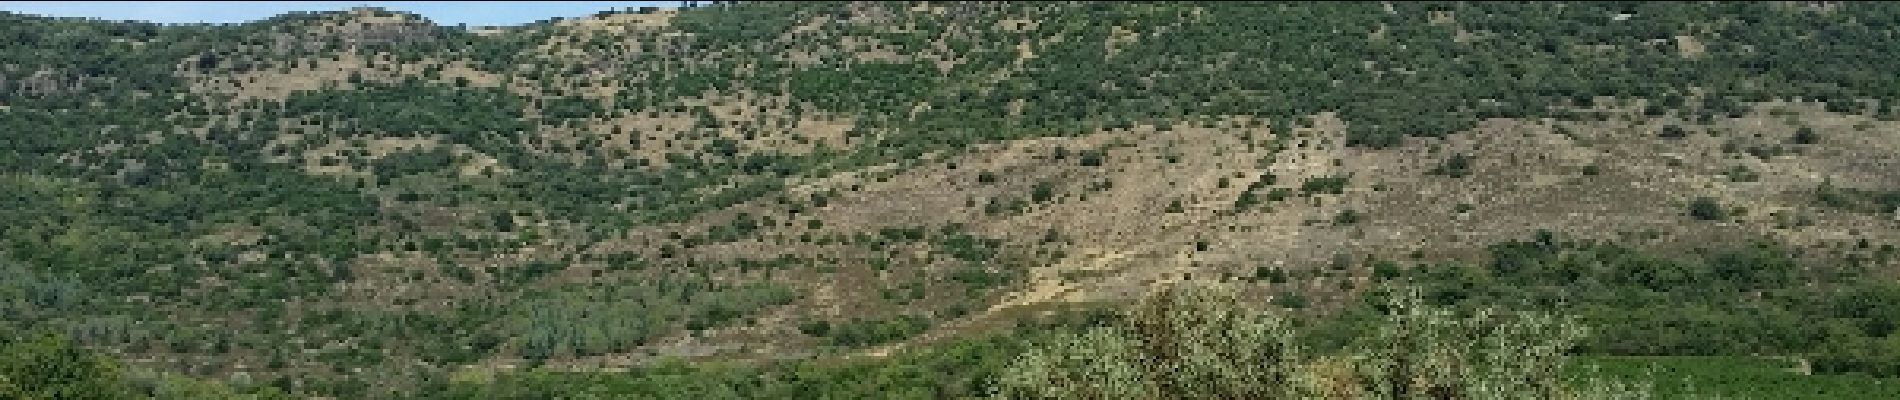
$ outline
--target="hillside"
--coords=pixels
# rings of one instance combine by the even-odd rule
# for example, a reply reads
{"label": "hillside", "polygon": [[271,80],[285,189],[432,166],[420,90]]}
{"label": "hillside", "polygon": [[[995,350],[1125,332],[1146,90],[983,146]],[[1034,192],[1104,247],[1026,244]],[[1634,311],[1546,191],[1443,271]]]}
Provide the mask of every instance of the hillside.
{"label": "hillside", "polygon": [[[1900,233],[1900,77],[1900,7],[1887,3],[1033,3],[752,2],[711,7],[620,12],[485,31],[439,26],[420,16],[374,9],[292,14],[243,25],[173,26],[0,14],[0,222],[0,330],[49,328],[134,365],[344,398],[414,386],[444,374],[530,368],[615,370],[670,357],[734,361],[876,357],[993,330],[1040,311],[1128,300],[1171,282],[1220,283],[1311,315],[1349,314],[1358,298],[1400,268],[1508,259],[1500,244],[1553,235],[1577,243],[1612,243],[1651,255],[1696,257],[1740,286],[1709,292],[1713,302],[1893,280]],[[1736,272],[1713,254],[1762,242],[1793,268],[1774,280]],[[1647,267],[1588,244],[1576,245],[1604,265]],[[1657,292],[1708,285],[1662,276]],[[1889,325],[1864,329],[1869,340],[1900,338]],[[1764,353],[1808,353],[1797,345],[1763,344]],[[1878,312],[1847,310],[1838,318],[1881,321]],[[1498,282],[1539,280],[1498,269]],[[1670,353],[1660,349],[1605,349],[1617,353]]]}

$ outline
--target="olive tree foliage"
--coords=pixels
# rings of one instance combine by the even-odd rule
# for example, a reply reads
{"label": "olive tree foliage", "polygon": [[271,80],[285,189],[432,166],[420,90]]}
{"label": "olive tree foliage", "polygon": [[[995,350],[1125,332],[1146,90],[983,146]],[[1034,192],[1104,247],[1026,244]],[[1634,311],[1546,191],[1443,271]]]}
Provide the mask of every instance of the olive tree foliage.
{"label": "olive tree foliage", "polygon": [[1649,398],[1649,388],[1638,385],[1596,380],[1573,382],[1566,379],[1567,350],[1576,346],[1589,332],[1572,317],[1530,312],[1514,312],[1485,307],[1468,313],[1424,304],[1417,290],[1405,290],[1387,300],[1385,318],[1344,357],[1353,372],[1346,380],[1324,379],[1332,398],[1419,399],[1605,399]]}
{"label": "olive tree foliage", "polygon": [[1001,376],[997,397],[1067,399],[1254,399],[1277,398],[1388,399],[1644,399],[1653,397],[1649,386],[1590,378],[1575,380],[1565,377],[1566,352],[1588,333],[1570,317],[1483,309],[1468,313],[1424,304],[1416,291],[1404,291],[1388,300],[1385,318],[1341,354],[1311,354],[1298,344],[1299,333],[1281,313],[1251,309],[1231,289],[1179,287],[1160,290],[1143,299],[1116,325],[1058,337],[1021,355]]}
{"label": "olive tree foliage", "polygon": [[1239,306],[1235,292],[1215,289],[1167,289],[1151,294],[1135,306],[1118,326],[1095,328],[1080,334],[1062,336],[1045,346],[1031,348],[1000,376],[1000,397],[1012,398],[1115,399],[1206,398],[1221,399],[1310,397],[1314,385],[1296,381],[1303,357],[1293,328],[1278,314],[1254,312]]}
{"label": "olive tree foliage", "polygon": [[1157,398],[1161,393],[1147,373],[1140,358],[1138,343],[1116,328],[1103,327],[1079,334],[1067,335],[1045,346],[1032,348],[1006,370],[999,380],[1002,385],[999,398],[1026,398],[1037,397],[1069,399]]}

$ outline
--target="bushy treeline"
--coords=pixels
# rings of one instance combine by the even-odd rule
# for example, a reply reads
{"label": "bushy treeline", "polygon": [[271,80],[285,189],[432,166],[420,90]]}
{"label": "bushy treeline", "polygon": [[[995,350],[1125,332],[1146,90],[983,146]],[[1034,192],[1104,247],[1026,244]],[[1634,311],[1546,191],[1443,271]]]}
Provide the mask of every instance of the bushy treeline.
{"label": "bushy treeline", "polygon": [[[1736,355],[1777,355],[1810,358],[1817,373],[1858,373],[1887,377],[1900,376],[1900,296],[1900,285],[1872,267],[1840,261],[1845,257],[1800,257],[1785,248],[1767,243],[1740,243],[1714,247],[1697,254],[1667,254],[1599,241],[1571,241],[1545,232],[1530,240],[1493,244],[1488,262],[1450,263],[1403,268],[1401,279],[1422,288],[1431,304],[1454,306],[1499,305],[1571,313],[1598,329],[1597,334],[1580,342],[1578,350],[1595,354],[1695,356]],[[1372,314],[1375,307],[1363,306],[1339,319],[1345,321],[1370,319],[1350,314]]]}
{"label": "bushy treeline", "polygon": [[[728,325],[765,307],[783,305],[795,298],[795,292],[782,286],[765,284],[727,285],[703,279],[682,278],[678,279],[657,279],[648,282],[566,287],[524,299],[500,321],[502,337],[510,338],[517,354],[530,359],[595,355],[629,352],[659,336],[682,329],[696,331]],[[468,354],[472,360],[481,354]]]}
{"label": "bushy treeline", "polygon": [[896,398],[965,398],[997,395],[1045,398],[1256,398],[1269,397],[1406,398],[1457,393],[1457,398],[1643,398],[1648,381],[1620,381],[1579,372],[1569,356],[1786,356],[1807,360],[1816,374],[1894,376],[1891,347],[1900,287],[1860,267],[1797,256],[1777,246],[1748,243],[1717,247],[1700,253],[1670,254],[1603,242],[1568,240],[1542,233],[1529,240],[1497,243],[1483,262],[1404,266],[1382,261],[1377,275],[1388,281],[1351,306],[1331,314],[1284,316],[1268,303],[1217,291],[1162,292],[1121,313],[1073,313],[1065,323],[1020,326],[1008,332],[874,361],[789,361],[761,364],[673,364],[621,373],[535,372],[503,375],[490,382],[447,385],[464,398],[496,390],[522,397],[543,391],[593,390],[595,394],[655,396],[690,393],[837,398],[881,392]]}
{"label": "bushy treeline", "polygon": [[445,399],[536,399],[556,393],[571,397],[638,398],[764,398],[843,399],[872,398],[907,399],[977,398],[989,395],[996,388],[997,373],[1029,345],[1024,338],[1046,335],[1046,331],[1025,330],[1013,335],[998,335],[972,338],[895,355],[888,359],[778,361],[761,364],[670,361],[626,371],[609,373],[546,371],[507,373],[483,379],[433,382],[418,391],[418,397]]}

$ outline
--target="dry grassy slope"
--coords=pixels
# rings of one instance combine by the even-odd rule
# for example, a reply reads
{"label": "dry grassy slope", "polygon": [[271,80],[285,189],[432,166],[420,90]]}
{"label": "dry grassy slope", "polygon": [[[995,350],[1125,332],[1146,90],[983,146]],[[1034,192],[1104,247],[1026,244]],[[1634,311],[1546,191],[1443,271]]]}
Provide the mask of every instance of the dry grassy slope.
{"label": "dry grassy slope", "polygon": [[[650,14],[622,14],[566,20],[547,27],[517,29],[544,29],[553,32],[544,42],[526,51],[528,55],[563,66],[585,66],[585,74],[553,74],[540,81],[528,70],[506,75],[476,70],[465,60],[426,59],[402,63],[391,53],[377,53],[368,57],[351,53],[296,58],[284,66],[239,72],[207,70],[182,62],[177,75],[188,80],[194,93],[228,98],[233,106],[251,100],[280,101],[299,91],[352,89],[352,76],[367,82],[389,83],[416,78],[440,85],[466,85],[470,87],[504,87],[514,94],[537,100],[573,96],[610,104],[617,92],[642,90],[628,82],[639,82],[639,68],[625,69],[627,63],[652,62],[655,57],[711,62],[732,56],[720,51],[682,52],[681,32],[669,28],[674,9]],[[579,150],[594,147],[628,153],[611,161],[616,164],[639,162],[658,169],[667,166],[666,153],[694,154],[715,138],[734,139],[745,153],[804,154],[821,145],[836,148],[850,146],[842,134],[856,126],[853,117],[817,111],[810,105],[781,95],[744,92],[712,93],[679,101],[683,109],[670,106],[631,110],[621,117],[591,120],[577,126],[547,126],[522,145],[574,160],[590,157]],[[429,26],[424,22],[359,11],[273,35],[297,38],[340,38],[349,43],[374,38],[386,40]],[[794,53],[837,57],[889,51],[874,45],[855,43],[874,39],[843,36],[815,29],[810,33],[825,36],[814,44],[791,37],[767,45],[783,46],[773,51],[780,58]],[[344,168],[315,166],[315,159],[336,154],[334,145],[306,153],[314,173],[345,173]],[[718,123],[718,128],[697,127],[696,109],[706,109]],[[283,53],[284,43],[243,46],[246,52]],[[504,173],[508,168],[481,154],[473,154],[479,161],[469,172],[492,165]],[[608,49],[586,47],[596,38],[613,44]],[[531,104],[524,112],[536,116],[540,112]],[[378,141],[375,131],[357,133]],[[379,158],[382,152],[371,149],[371,158]],[[502,31],[495,34],[524,34],[528,32]],[[574,151],[549,150],[557,145]],[[827,20],[813,19],[816,27]],[[824,44],[842,43],[835,49]],[[424,72],[435,68],[433,77]]]}
{"label": "dry grassy slope", "polygon": [[[1865,237],[1879,244],[1900,238],[1900,225],[1892,214],[1858,214],[1817,208],[1811,192],[1826,178],[1846,187],[1900,189],[1893,165],[1900,153],[1900,123],[1826,113],[1806,104],[1765,104],[1744,118],[1722,119],[1679,140],[1656,136],[1670,118],[1646,118],[1632,108],[1605,110],[1608,120],[1591,122],[1492,120],[1446,139],[1413,139],[1394,149],[1341,148],[1343,122],[1322,114],[1286,138],[1287,150],[1272,154],[1267,133],[1238,119],[1221,119],[1212,127],[1186,123],[1161,132],[1147,126],[1075,137],[1026,140],[983,147],[969,154],[932,160],[883,179],[844,175],[790,189],[793,194],[832,190],[840,194],[827,206],[796,215],[769,199],[705,215],[693,222],[654,227],[606,247],[651,249],[665,242],[667,232],[693,232],[724,223],[740,212],[787,222],[756,235],[766,239],[693,248],[691,257],[768,259],[780,254],[831,255],[846,264],[884,255],[786,240],[801,233],[875,232],[878,228],[962,223],[977,233],[1025,246],[1060,248],[1065,257],[1031,268],[1032,280],[989,308],[923,337],[927,340],[971,326],[1009,308],[1036,304],[1122,298],[1168,280],[1230,281],[1263,265],[1304,268],[1326,265],[1338,254],[1403,259],[1416,252],[1427,260],[1474,258],[1486,244],[1524,238],[1541,228],[1581,238],[1616,239],[1653,246],[1693,247],[1765,236],[1803,248],[1841,246]],[[783,277],[821,293],[793,306],[815,314],[864,313],[881,308],[870,278],[847,275]],[[1278,176],[1278,187],[1297,188],[1307,178],[1350,174],[1352,178],[1345,194],[1296,197],[1247,212],[1231,213],[1233,200],[1265,170]],[[1797,129],[1798,123],[1813,127],[1824,139],[1795,153],[1766,159],[1722,151],[1723,143],[1781,144]],[[1014,215],[985,215],[985,200],[1001,196],[1025,197],[1035,182],[1055,183],[1057,198]],[[1708,195],[1746,211],[1731,222],[1698,221],[1685,215],[1689,200]],[[1476,156],[1471,177],[1457,178],[1427,173],[1455,152]],[[1077,151],[1108,149],[1100,167],[1079,166]],[[1738,165],[1760,173],[1758,182],[1733,182],[1723,173]],[[1340,291],[1341,282],[1319,279],[1298,290],[1322,294]],[[1364,222],[1339,227],[1330,220],[1342,210],[1357,210]],[[1038,244],[1049,228],[1059,232],[1066,244]],[[978,174],[994,172],[1000,181],[979,185]],[[825,227],[812,231],[797,221],[822,220]],[[1103,180],[1114,183],[1108,190],[1092,191],[1087,187]],[[1183,213],[1166,212],[1168,202],[1181,200]],[[1059,146],[1071,154],[1062,161],[1052,156]],[[1785,226],[1801,215],[1813,224]],[[1457,204],[1471,204],[1469,213],[1456,213]],[[1601,171],[1593,176],[1583,173],[1588,165]]]}
{"label": "dry grassy slope", "polygon": [[[421,75],[426,68],[440,68],[437,82],[453,84],[459,77],[474,87],[496,87],[502,84],[504,77],[470,68],[466,63],[429,59],[418,62],[398,62],[388,53],[368,58],[350,54],[303,58],[279,67],[233,72],[227,69],[246,60],[237,54],[289,54],[295,51],[314,51],[323,43],[333,41],[346,46],[382,43],[405,43],[432,39],[425,33],[436,28],[433,23],[411,14],[382,14],[370,9],[355,9],[350,12],[283,26],[280,30],[262,34],[241,45],[213,52],[223,61],[209,68],[197,64],[198,59],[181,60],[177,75],[192,82],[193,93],[230,96],[235,102],[252,99],[281,100],[296,91],[323,89],[327,87],[349,89],[348,80],[352,74],[359,74],[365,81],[388,82]],[[525,85],[513,88],[525,91]]]}
{"label": "dry grassy slope", "polygon": [[[185,73],[181,75],[193,80],[195,92],[207,94],[228,94],[235,102],[253,99],[282,100],[297,91],[320,90],[328,88],[348,89],[351,76],[355,74],[365,81],[386,83],[395,82],[407,77],[421,77],[427,68],[440,68],[438,82],[449,85],[461,79],[471,87],[500,87],[504,77],[470,68],[464,63],[445,63],[439,60],[429,60],[418,63],[397,63],[386,56],[367,59],[354,54],[342,54],[335,57],[317,57],[298,60],[295,67],[262,70],[239,73]],[[530,90],[519,85],[510,88],[518,93],[526,93]]]}
{"label": "dry grassy slope", "polygon": [[[804,154],[822,146],[837,149],[853,145],[843,134],[856,125],[852,117],[817,111],[795,99],[769,94],[730,91],[681,100],[684,109],[667,106],[630,110],[622,117],[589,120],[573,126],[544,126],[520,145],[555,158],[581,159],[598,156],[598,150],[623,151],[608,162],[618,165],[638,162],[650,168],[666,168],[668,153],[695,155],[715,138],[734,139],[744,153]],[[473,87],[505,87],[515,94],[536,100],[572,95],[608,102],[616,91],[641,89],[593,75],[554,75],[549,82],[535,81],[527,72],[505,76],[473,69],[467,61],[426,58],[418,62],[400,62],[389,52],[365,56],[348,52],[296,59],[284,66],[233,73],[220,68],[205,70],[189,62],[180,63],[178,75],[188,80],[196,93],[228,98],[233,106],[252,100],[280,101],[300,90],[350,89],[352,76],[383,84],[418,77],[440,85],[466,84]],[[549,28],[559,32],[529,52],[573,64],[601,65],[600,61],[639,60],[643,49],[666,49],[679,36],[667,28],[672,11],[648,15],[621,15],[565,21]],[[406,280],[409,271],[432,271],[424,261],[406,254],[378,254],[360,257],[353,268],[363,274],[357,285],[340,289],[361,295],[364,305],[394,307],[401,303],[430,304],[434,300],[464,298],[481,293],[447,279]],[[274,37],[307,40],[274,40],[262,45],[245,45],[240,51],[282,54],[290,44],[336,38],[349,42],[402,39],[402,34],[428,27],[425,22],[361,11],[270,34]],[[390,137],[378,132],[349,132],[344,136],[355,140],[336,141],[288,156],[264,155],[277,161],[299,162],[312,174],[361,176],[371,172],[343,165],[324,166],[321,160],[356,150],[372,161],[398,150],[425,150],[442,145],[435,137]],[[512,263],[561,256],[585,240],[564,238],[562,234],[584,230],[561,222],[525,217],[517,220],[540,229],[550,239],[512,253],[458,257],[455,262],[478,267],[506,267]],[[512,169],[489,156],[457,145],[451,150],[472,160],[460,166],[464,175],[505,174]],[[305,130],[324,129],[285,121],[283,131],[272,147],[287,147],[302,139]],[[626,47],[592,53],[572,44],[601,35]],[[699,127],[696,109],[703,109],[717,121],[717,128]],[[439,73],[430,79],[424,70],[437,67]],[[455,214],[456,210],[422,210],[428,212]],[[699,54],[703,58],[718,58],[719,54]],[[593,71],[618,71],[604,66]],[[539,114],[530,104],[527,114]]]}

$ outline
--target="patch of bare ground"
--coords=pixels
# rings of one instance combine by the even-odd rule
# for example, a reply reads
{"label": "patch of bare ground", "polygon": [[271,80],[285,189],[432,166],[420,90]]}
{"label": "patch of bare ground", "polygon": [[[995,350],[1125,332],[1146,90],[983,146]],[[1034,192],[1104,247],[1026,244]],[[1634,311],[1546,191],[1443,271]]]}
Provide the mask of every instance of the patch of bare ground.
{"label": "patch of bare ground", "polygon": [[[380,159],[392,153],[403,151],[427,151],[444,145],[435,137],[371,137],[338,140],[306,151],[299,155],[300,160],[286,159],[278,160],[299,163],[308,174],[364,176],[372,172],[352,165],[346,160],[353,154],[359,158],[370,160]],[[512,171],[493,157],[473,150],[461,145],[448,145],[452,154],[467,159],[456,166],[458,173],[467,176],[476,176],[488,174],[505,174]],[[298,140],[296,135],[279,136],[280,141],[272,146],[280,146]]]}
{"label": "patch of bare ground", "polygon": [[1108,56],[1112,57],[1118,54],[1120,47],[1133,43],[1140,40],[1140,34],[1117,25],[1110,28],[1111,32],[1104,44],[1104,48]]}
{"label": "patch of bare ground", "polygon": [[1706,53],[1706,48],[1704,44],[1694,36],[1690,35],[1676,35],[1674,39],[1677,50],[1680,55],[1686,58],[1692,58],[1699,57]]}
{"label": "patch of bare ground", "polygon": [[650,13],[620,13],[603,16],[594,16],[564,20],[556,24],[561,27],[584,30],[616,32],[623,32],[635,30],[644,30],[661,29],[671,27],[671,21],[677,15],[678,9],[660,9]]}

